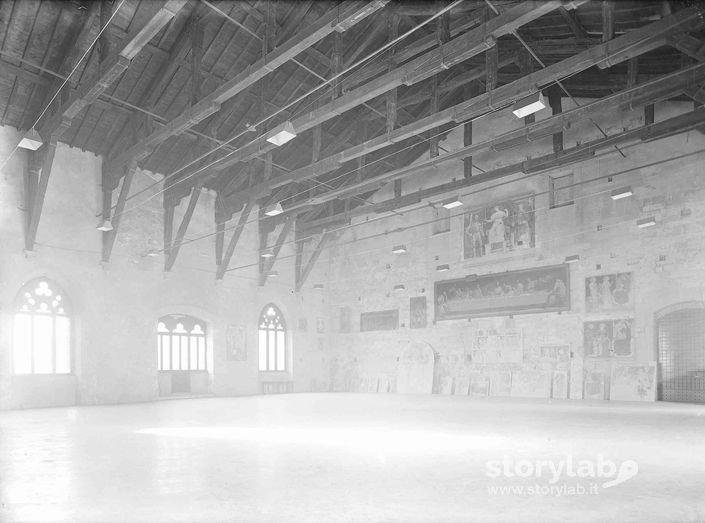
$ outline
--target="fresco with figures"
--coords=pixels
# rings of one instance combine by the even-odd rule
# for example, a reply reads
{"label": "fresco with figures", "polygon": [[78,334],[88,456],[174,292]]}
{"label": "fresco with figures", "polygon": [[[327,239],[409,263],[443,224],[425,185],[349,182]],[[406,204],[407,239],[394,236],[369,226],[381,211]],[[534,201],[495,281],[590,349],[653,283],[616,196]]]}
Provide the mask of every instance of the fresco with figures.
{"label": "fresco with figures", "polygon": [[503,201],[489,206],[467,212],[464,217],[464,259],[477,258],[492,254],[502,253],[534,247],[535,228],[534,205],[534,197],[530,196],[517,199]]}
{"label": "fresco with figures", "polygon": [[618,273],[609,275],[591,276],[585,279],[586,312],[591,313],[608,312],[624,310],[630,310],[634,306],[633,291],[633,280],[632,273]]}
{"label": "fresco with figures", "polygon": [[633,322],[631,319],[620,319],[616,320],[610,320],[586,322],[584,325],[584,354],[586,358],[627,358],[634,355]]}
{"label": "fresco with figures", "polygon": [[514,271],[435,282],[435,319],[440,320],[473,317],[562,311],[570,309],[570,290],[568,265],[562,265]]}

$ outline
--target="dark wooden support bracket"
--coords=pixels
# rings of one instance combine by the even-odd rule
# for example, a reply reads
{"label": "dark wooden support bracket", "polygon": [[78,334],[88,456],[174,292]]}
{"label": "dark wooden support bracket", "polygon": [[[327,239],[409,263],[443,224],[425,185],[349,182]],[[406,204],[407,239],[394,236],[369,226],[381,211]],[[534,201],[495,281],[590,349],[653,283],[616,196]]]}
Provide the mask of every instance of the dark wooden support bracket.
{"label": "dark wooden support bracket", "polygon": [[261,269],[259,277],[259,286],[263,286],[266,282],[268,274],[272,269],[274,265],[285,240],[292,229],[295,220],[295,216],[292,215],[287,218],[277,238],[276,242],[272,248],[272,256],[264,259],[264,262],[260,265]]}
{"label": "dark wooden support bracket", "polygon": [[172,202],[167,202],[165,199],[164,208],[164,220],[163,229],[164,237],[163,241],[164,245],[164,251],[165,259],[170,256],[173,238],[173,227],[175,210],[176,204]]}
{"label": "dark wooden support bracket", "polygon": [[37,231],[55,154],[57,143],[56,136],[47,141],[39,150],[27,153],[29,158],[25,186],[27,190],[26,195],[26,205],[27,217],[25,233],[25,249],[33,252],[36,239]]}
{"label": "dark wooden support bracket", "polygon": [[191,49],[191,62],[192,74],[191,81],[191,103],[195,105],[201,99],[201,90],[202,76],[201,65],[203,53],[203,27],[198,18],[193,18],[190,22]]}
{"label": "dark wooden support bracket", "polygon": [[[562,92],[558,86],[551,86],[548,90],[548,94],[549,104],[552,110],[552,114],[555,115],[562,113]],[[558,152],[562,151],[564,147],[563,133],[562,131],[553,134],[553,151]]]}
{"label": "dark wooden support bracket", "polygon": [[[320,239],[305,266],[303,266],[303,248],[304,242],[300,241],[297,245],[297,268],[295,282],[295,288],[296,292],[300,291],[303,285],[310,274],[315,264],[332,235],[332,233],[328,231],[324,231]],[[298,250],[300,246],[301,251]]]}
{"label": "dark wooden support bracket", "polygon": [[602,22],[603,26],[602,33],[602,42],[608,42],[614,38],[614,8],[612,0],[602,0]]}
{"label": "dark wooden support bracket", "polygon": [[[232,236],[224,253],[217,267],[216,276],[216,280],[222,280],[227,270],[240,237],[249,218],[251,211],[254,206],[254,201],[252,200],[246,204],[241,212],[239,219]],[[223,237],[224,235],[224,226],[223,228]]]}
{"label": "dark wooden support bracket", "polygon": [[[132,162],[126,169],[126,173],[123,179],[118,198],[112,217],[110,217],[110,209],[109,204],[112,203],[112,190],[108,189],[104,191],[103,202],[103,218],[110,221],[112,226],[112,230],[103,232],[102,237],[102,262],[106,263],[109,262],[127,199],[137,166],[136,162]],[[103,180],[104,188],[110,187],[109,173],[104,170],[102,174]],[[107,190],[111,196],[106,195]],[[108,206],[106,210],[106,203]]]}
{"label": "dark wooden support bracket", "polygon": [[225,228],[225,223],[224,222],[220,223],[216,223],[215,251],[216,257],[216,266],[222,265],[223,259],[224,250]]}
{"label": "dark wooden support bracket", "polygon": [[192,189],[188,205],[179,227],[175,238],[169,250],[169,253],[166,257],[164,270],[167,272],[171,271],[176,260],[186,232],[196,207],[201,191],[201,187],[198,185]]}

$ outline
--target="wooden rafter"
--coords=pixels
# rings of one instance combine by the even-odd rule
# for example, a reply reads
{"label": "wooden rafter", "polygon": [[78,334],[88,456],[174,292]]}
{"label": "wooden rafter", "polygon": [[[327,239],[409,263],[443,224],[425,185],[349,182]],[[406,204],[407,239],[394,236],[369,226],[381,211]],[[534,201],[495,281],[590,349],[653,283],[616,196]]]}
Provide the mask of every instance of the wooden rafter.
{"label": "wooden rafter", "polygon": [[615,145],[636,140],[650,141],[695,129],[702,124],[705,113],[705,109],[701,108],[686,114],[680,115],[661,122],[624,131],[616,135],[597,139],[557,153],[553,153],[496,169],[469,178],[447,183],[397,198],[355,208],[342,215],[330,216],[307,223],[303,234],[312,234],[321,228],[329,228],[333,224],[345,222],[353,217],[373,213],[387,212],[417,204],[426,199],[457,191],[474,185],[518,173],[530,174],[576,163],[592,157],[596,151],[611,148]]}
{"label": "wooden rafter", "polygon": [[173,242],[170,246],[168,254],[165,259],[164,271],[168,272],[173,268],[184,238],[197,204],[201,191],[201,186],[195,186],[191,191],[191,195],[185,212],[180,224]]}
{"label": "wooden rafter", "polygon": [[102,173],[103,185],[103,219],[111,222],[112,230],[103,232],[102,237],[102,261],[105,263],[109,262],[114,245],[125,208],[127,199],[137,166],[133,163],[126,168],[126,172],[122,182],[116,205],[112,217],[110,214],[110,205],[112,202],[112,188],[109,184],[105,171]]}
{"label": "wooden rafter", "polygon": [[344,10],[331,12],[297,33],[290,41],[269,53],[244,71],[220,86],[213,92],[179,116],[141,142],[117,155],[110,163],[109,170],[115,170],[120,166],[134,159],[139,161],[145,158],[149,151],[172,136],[179,134],[218,111],[223,103],[252,85],[280,67],[309,47],[331,33],[346,29],[383,7],[390,0],[376,0],[368,3],[360,2],[346,4]]}
{"label": "wooden rafter", "polygon": [[259,279],[259,285],[263,286],[266,282],[269,273],[272,269],[274,265],[287,236],[291,231],[295,220],[295,216],[291,216],[286,219],[274,245],[272,248],[272,256],[265,259],[263,265],[262,263]]}
{"label": "wooden rafter", "polygon": [[703,26],[699,9],[689,8],[652,24],[630,32],[604,44],[598,44],[578,54],[495,89],[491,95],[484,93],[412,123],[366,141],[329,157],[276,178],[269,184],[261,184],[241,193],[238,198],[259,197],[280,186],[316,177],[339,168],[344,163],[451,122],[461,122],[504,107],[531,93],[537,85],[547,85],[561,79],[605,62],[624,61],[664,45],[667,34],[680,31],[691,24],[695,26]]}
{"label": "wooden rafter", "polygon": [[216,279],[222,280],[227,270],[231,260],[240,237],[249,218],[251,211],[254,206],[254,201],[249,201],[243,208],[232,236],[224,253],[222,259],[218,264],[216,272]]}
{"label": "wooden rafter", "polygon": [[[297,132],[303,132],[313,127],[401,85],[411,85],[464,61],[484,51],[493,45],[496,39],[558,7],[559,2],[523,2],[487,22],[481,26],[464,34],[437,48],[381,76],[358,88],[349,91],[330,103],[297,118],[292,123]],[[232,155],[216,164],[214,170],[221,170],[233,164],[259,156],[276,147],[266,141],[266,136],[262,136],[240,149],[237,153]]]}
{"label": "wooden rafter", "polygon": [[156,4],[156,12],[140,27],[130,31],[116,55],[110,62],[103,67],[98,75],[89,82],[84,83],[57,112],[54,116],[47,118],[40,128],[40,133],[45,136],[54,135],[59,138],[68,130],[74,118],[99,97],[127,68],[132,60],[142,49],[186,4],[188,0],[169,0]]}
{"label": "wooden rafter", "polygon": [[303,265],[303,253],[304,241],[300,240],[297,244],[297,259],[295,281],[295,288],[296,292],[299,292],[309,276],[322,252],[332,236],[332,232],[324,231],[305,265]]}
{"label": "wooden rafter", "polygon": [[27,190],[26,198],[27,204],[27,218],[25,232],[25,250],[33,251],[42,210],[57,145],[57,138],[53,135],[52,138],[36,151],[29,152],[29,160],[26,174],[27,180],[25,185]]}

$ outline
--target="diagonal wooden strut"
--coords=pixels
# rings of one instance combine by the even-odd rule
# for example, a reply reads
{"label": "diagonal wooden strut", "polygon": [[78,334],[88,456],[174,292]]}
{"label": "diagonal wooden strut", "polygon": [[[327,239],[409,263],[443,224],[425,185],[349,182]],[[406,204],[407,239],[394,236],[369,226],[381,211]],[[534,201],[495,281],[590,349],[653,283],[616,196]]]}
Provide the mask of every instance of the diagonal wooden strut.
{"label": "diagonal wooden strut", "polygon": [[251,200],[244,206],[237,223],[235,230],[222,257],[222,259],[218,264],[216,274],[216,280],[222,280],[227,270],[237,244],[249,217],[251,211],[254,206],[254,200]]}
{"label": "diagonal wooden strut", "polygon": [[187,208],[177,231],[176,237],[169,249],[169,252],[166,258],[164,271],[168,272],[171,271],[176,260],[186,232],[196,207],[201,191],[200,185],[193,187]]}
{"label": "diagonal wooden strut", "polygon": [[[295,285],[296,292],[299,292],[301,288],[310,274],[315,264],[332,235],[332,233],[328,231],[324,231],[319,241],[306,264],[301,271],[297,271]],[[303,247],[303,241],[299,243]]]}

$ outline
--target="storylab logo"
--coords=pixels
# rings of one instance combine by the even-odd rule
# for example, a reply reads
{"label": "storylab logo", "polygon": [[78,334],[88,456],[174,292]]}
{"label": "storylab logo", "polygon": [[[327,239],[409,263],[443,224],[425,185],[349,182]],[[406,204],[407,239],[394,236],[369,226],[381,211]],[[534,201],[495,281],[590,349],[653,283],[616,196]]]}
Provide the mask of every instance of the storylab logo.
{"label": "storylab logo", "polygon": [[[596,495],[600,489],[608,489],[621,484],[635,477],[638,473],[638,464],[632,460],[617,462],[600,455],[593,459],[577,459],[570,455],[560,459],[548,459],[540,460],[520,459],[516,460],[505,455],[502,460],[490,460],[486,462],[485,475],[492,479],[502,478],[512,480],[513,485],[492,486],[488,489],[491,494],[558,495]],[[535,485],[527,485],[527,480],[533,479],[537,480]]]}

